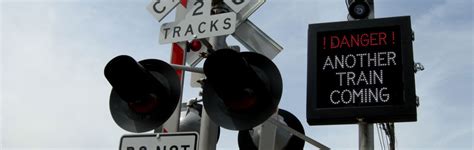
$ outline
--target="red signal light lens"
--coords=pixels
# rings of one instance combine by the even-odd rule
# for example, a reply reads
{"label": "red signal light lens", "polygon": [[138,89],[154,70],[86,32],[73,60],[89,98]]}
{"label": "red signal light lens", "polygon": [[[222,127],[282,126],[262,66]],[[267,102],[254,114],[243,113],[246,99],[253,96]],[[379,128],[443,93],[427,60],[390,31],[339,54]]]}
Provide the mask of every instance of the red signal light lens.
{"label": "red signal light lens", "polygon": [[200,41],[196,39],[194,41],[193,39],[189,45],[191,50],[195,52],[199,51],[202,47],[202,45]]}
{"label": "red signal light lens", "polygon": [[225,100],[224,103],[230,110],[237,111],[243,111],[250,110],[256,106],[257,104],[257,97],[254,92],[253,89],[248,88],[244,88],[241,93],[238,93],[239,96],[228,100]]}
{"label": "red signal light lens", "polygon": [[158,98],[155,94],[150,93],[147,96],[144,100],[138,101],[132,101],[128,102],[128,104],[129,108],[135,112],[140,113],[150,113],[152,112],[159,106],[160,102]]}

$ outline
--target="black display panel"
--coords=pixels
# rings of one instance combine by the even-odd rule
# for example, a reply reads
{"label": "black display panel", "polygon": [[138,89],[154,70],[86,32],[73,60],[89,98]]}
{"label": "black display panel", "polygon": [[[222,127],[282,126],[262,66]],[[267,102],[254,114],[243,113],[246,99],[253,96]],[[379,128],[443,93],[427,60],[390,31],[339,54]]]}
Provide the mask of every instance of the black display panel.
{"label": "black display panel", "polygon": [[307,120],[310,125],[337,124],[357,123],[361,119],[367,122],[383,122],[416,121],[416,98],[415,93],[411,26],[410,17],[396,17],[390,18],[330,23],[313,24],[309,25],[308,40],[308,55]]}

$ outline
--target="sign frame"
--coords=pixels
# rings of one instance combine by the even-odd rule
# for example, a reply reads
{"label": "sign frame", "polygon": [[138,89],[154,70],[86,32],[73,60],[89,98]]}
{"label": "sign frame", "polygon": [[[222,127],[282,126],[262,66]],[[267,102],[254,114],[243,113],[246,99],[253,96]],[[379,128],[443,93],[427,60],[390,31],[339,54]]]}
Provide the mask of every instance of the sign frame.
{"label": "sign frame", "polygon": [[[199,134],[196,132],[173,132],[171,133],[161,133],[143,134],[127,134],[122,136],[120,140],[119,150],[121,150],[124,138],[142,138],[144,137],[157,138],[157,134],[159,134],[159,138],[163,138],[177,136],[194,136],[194,149],[188,149],[191,150],[197,150],[199,146]],[[137,148],[136,150],[138,150]]]}
{"label": "sign frame", "polygon": [[[410,16],[403,16],[401,17],[394,17],[388,18],[353,21],[334,22],[328,23],[310,24],[308,31],[307,80],[307,121],[309,125],[321,125],[344,124],[353,124],[362,121],[369,123],[384,122],[396,122],[417,121],[416,111],[417,103],[415,91],[414,66],[413,56],[412,35]],[[325,32],[363,29],[384,27],[399,26],[400,30],[400,48],[402,71],[403,93],[402,97],[403,105],[365,106],[337,107],[335,108],[319,108],[317,102],[317,69],[317,42],[310,42],[319,40],[316,35],[320,32]]]}

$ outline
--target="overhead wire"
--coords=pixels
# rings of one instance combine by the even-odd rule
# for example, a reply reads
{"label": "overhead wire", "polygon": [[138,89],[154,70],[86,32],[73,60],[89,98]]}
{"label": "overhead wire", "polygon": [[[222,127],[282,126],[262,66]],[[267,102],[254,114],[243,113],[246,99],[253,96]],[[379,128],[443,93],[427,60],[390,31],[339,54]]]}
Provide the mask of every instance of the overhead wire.
{"label": "overhead wire", "polygon": [[381,129],[382,139],[384,149],[388,149],[388,146],[386,134],[384,134],[383,124],[379,124],[379,128]]}
{"label": "overhead wire", "polygon": [[391,149],[395,149],[396,147],[397,141],[395,135],[394,131],[395,132],[394,128],[395,124],[393,123],[387,123],[389,126],[389,130],[391,146],[393,145],[393,148]]}
{"label": "overhead wire", "polygon": [[383,128],[385,133],[386,139],[385,137],[386,141],[386,145],[389,150],[390,148],[390,138],[389,133],[390,135],[388,128],[388,124],[387,123],[383,123]]}
{"label": "overhead wire", "polygon": [[383,130],[384,130],[387,137],[386,140],[388,148],[391,149],[391,144],[390,144],[392,140],[391,141],[392,137],[392,134],[394,133],[391,133],[392,129],[391,131],[391,127],[389,123],[383,123]]}
{"label": "overhead wire", "polygon": [[384,145],[382,142],[381,136],[382,136],[380,129],[379,125],[380,127],[380,124],[376,124],[377,132],[380,145],[382,150],[384,150],[385,149],[383,145]]}
{"label": "overhead wire", "polygon": [[[385,137],[385,145],[387,150],[390,150],[390,145],[389,140],[390,142],[388,134],[386,128],[387,130],[386,126],[383,127],[386,127],[384,129],[385,133],[384,131],[385,135],[384,133]],[[382,124],[385,125],[385,123]]]}

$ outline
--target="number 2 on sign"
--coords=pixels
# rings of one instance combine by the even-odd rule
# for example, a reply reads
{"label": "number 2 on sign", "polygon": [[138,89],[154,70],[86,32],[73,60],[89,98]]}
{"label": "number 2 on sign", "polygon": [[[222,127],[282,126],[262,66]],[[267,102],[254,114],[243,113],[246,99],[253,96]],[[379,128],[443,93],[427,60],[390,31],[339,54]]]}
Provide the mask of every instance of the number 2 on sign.
{"label": "number 2 on sign", "polygon": [[201,9],[201,11],[199,10],[203,7],[204,3],[203,4],[202,0],[198,1],[197,0],[194,4],[194,6],[198,6],[194,9],[193,16],[196,16],[204,14],[203,13]]}
{"label": "number 2 on sign", "polygon": [[[211,8],[212,0],[195,0],[192,7],[189,11],[189,12],[187,16],[191,16],[190,17],[202,15],[209,16],[211,13]],[[248,5],[249,0],[224,0],[224,2],[236,12],[240,11],[247,3]]]}
{"label": "number 2 on sign", "polygon": [[[187,16],[189,17],[200,16],[200,15],[209,16],[211,11],[211,6],[212,0],[194,0],[196,1],[191,1],[193,5],[192,4],[192,8],[189,9],[188,12]],[[189,0],[188,2],[190,2]]]}

